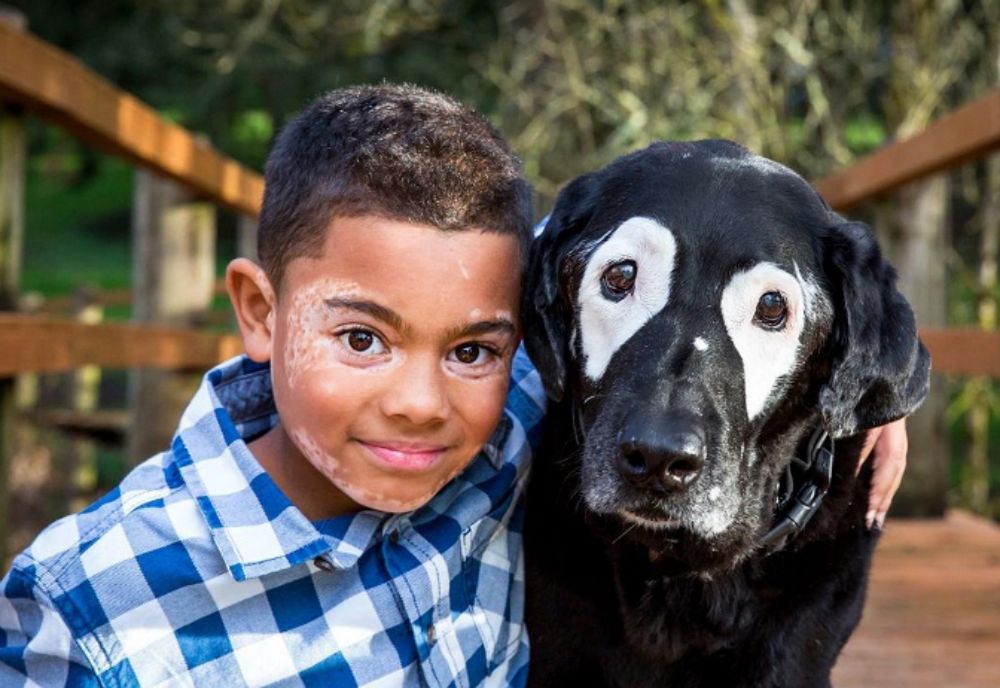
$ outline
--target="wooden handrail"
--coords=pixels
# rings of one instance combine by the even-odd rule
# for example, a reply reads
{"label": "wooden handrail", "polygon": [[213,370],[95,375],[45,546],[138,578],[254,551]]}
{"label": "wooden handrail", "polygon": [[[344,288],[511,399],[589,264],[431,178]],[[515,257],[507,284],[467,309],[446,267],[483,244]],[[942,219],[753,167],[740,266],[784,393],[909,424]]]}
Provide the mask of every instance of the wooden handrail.
{"label": "wooden handrail", "polygon": [[817,188],[831,206],[841,211],[896,189],[909,182],[983,157],[991,151],[1000,150],[1000,88],[984,97],[948,113],[914,136],[888,145],[842,170],[817,182]]}
{"label": "wooden handrail", "polygon": [[244,214],[254,216],[258,214],[263,191],[263,177],[216,151],[209,143],[180,126],[167,121],[151,108],[98,75],[74,57],[43,41],[4,22],[0,22],[0,99],[14,102],[104,149],[176,180],[207,199]]}
{"label": "wooden handrail", "polygon": [[0,378],[26,372],[61,372],[89,364],[110,368],[149,367],[178,370],[205,369],[242,352],[242,344],[238,336],[159,326],[113,323],[89,325],[70,320],[22,315],[0,314]]}
{"label": "wooden handrail", "polygon": [[931,354],[933,371],[937,373],[965,376],[984,376],[1000,379],[1000,331],[987,331],[975,329],[941,328],[922,328],[919,335]]}

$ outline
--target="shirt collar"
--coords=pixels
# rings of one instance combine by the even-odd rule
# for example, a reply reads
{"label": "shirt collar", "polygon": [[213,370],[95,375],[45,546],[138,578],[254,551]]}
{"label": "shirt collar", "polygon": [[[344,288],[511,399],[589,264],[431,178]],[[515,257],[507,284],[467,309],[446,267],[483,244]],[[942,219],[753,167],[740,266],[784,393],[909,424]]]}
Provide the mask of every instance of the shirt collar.
{"label": "shirt collar", "polygon": [[[288,568],[322,555],[336,568],[350,568],[373,543],[389,515],[369,510],[314,524],[291,503],[257,461],[246,444],[267,431],[279,421],[271,387],[270,367],[241,356],[226,362],[209,371],[183,415],[172,445],[173,459],[209,527],[214,543],[232,574],[239,581]],[[505,416],[482,451],[493,470],[500,470],[506,460],[503,447],[512,424]],[[436,513],[442,505],[427,505]]]}

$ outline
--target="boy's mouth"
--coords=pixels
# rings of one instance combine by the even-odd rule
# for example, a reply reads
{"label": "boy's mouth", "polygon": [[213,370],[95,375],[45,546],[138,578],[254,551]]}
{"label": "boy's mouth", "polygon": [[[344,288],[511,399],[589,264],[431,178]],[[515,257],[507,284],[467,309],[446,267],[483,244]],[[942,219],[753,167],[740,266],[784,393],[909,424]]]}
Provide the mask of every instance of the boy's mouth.
{"label": "boy's mouth", "polygon": [[420,443],[385,441],[370,441],[358,440],[358,443],[377,459],[379,463],[394,469],[412,471],[421,471],[429,468],[436,463],[446,450],[445,446]]}

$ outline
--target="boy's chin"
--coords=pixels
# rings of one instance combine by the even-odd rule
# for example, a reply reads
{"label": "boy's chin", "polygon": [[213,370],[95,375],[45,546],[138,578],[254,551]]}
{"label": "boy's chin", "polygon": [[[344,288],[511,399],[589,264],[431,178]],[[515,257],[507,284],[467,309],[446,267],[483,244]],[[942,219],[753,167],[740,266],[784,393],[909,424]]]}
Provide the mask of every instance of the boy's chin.
{"label": "boy's chin", "polygon": [[406,492],[401,492],[397,494],[383,493],[353,486],[337,485],[340,489],[362,509],[367,509],[395,514],[409,512],[424,506],[438,493],[439,486],[420,493]]}

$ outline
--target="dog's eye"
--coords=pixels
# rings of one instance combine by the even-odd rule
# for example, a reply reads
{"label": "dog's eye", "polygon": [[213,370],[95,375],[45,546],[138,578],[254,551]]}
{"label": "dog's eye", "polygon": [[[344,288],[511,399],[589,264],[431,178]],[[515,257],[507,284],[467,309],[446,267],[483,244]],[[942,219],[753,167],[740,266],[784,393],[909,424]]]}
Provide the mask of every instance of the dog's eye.
{"label": "dog's eye", "polygon": [[759,300],[756,309],[754,317],[754,322],[767,329],[781,329],[785,322],[787,315],[787,308],[785,300],[782,294],[776,291],[771,291],[762,295]]}
{"label": "dog's eye", "polygon": [[604,272],[601,279],[602,294],[611,301],[619,301],[633,291],[638,268],[634,260],[625,260],[610,265]]}

